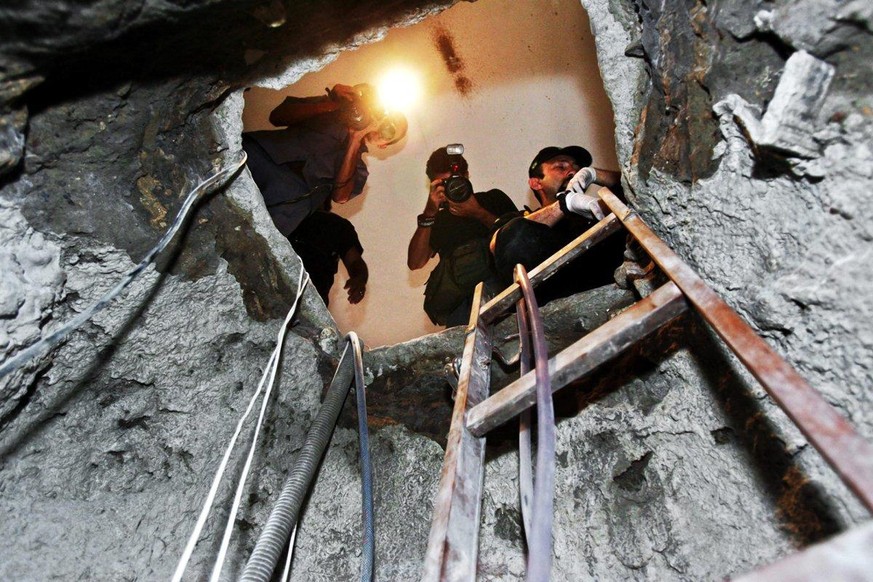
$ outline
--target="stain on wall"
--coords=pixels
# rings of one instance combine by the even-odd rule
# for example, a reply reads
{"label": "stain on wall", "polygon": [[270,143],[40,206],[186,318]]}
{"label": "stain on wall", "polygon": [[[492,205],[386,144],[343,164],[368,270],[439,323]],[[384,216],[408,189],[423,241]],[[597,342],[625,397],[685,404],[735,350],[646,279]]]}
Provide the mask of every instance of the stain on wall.
{"label": "stain on wall", "polygon": [[465,97],[470,95],[474,89],[474,82],[464,74],[465,64],[458,52],[454,38],[448,30],[441,26],[435,28],[432,35],[435,48],[439,53],[449,73],[453,77],[455,89],[460,95]]}

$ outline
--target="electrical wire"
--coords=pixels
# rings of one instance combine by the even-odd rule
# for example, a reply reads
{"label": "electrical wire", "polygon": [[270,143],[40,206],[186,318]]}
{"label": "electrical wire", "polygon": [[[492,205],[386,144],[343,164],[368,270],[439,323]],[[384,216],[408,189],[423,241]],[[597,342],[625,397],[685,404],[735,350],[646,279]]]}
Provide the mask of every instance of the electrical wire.
{"label": "electrical wire", "polygon": [[290,576],[290,568],[294,549],[294,545],[296,537],[297,530],[298,528],[296,523],[290,535],[287,552],[285,563],[281,580],[283,582],[287,582]]}
{"label": "electrical wire", "polygon": [[[303,446],[300,451],[240,578],[244,582],[267,582],[271,580],[282,550],[288,545],[286,541],[296,525],[302,505],[329,443],[338,418],[353,380],[356,384],[358,408],[362,472],[362,519],[364,523],[364,549],[362,557],[361,580],[367,582],[373,579],[374,539],[371,463],[370,463],[360,342],[353,332],[346,336],[347,342],[340,359],[333,379],[317,415],[310,428]],[[353,362],[347,361],[348,347],[352,347]]]}
{"label": "electrical wire", "polygon": [[227,520],[225,530],[220,548],[211,577],[211,582],[218,582],[232,534],[233,528],[240,505],[242,496],[250,470],[255,451],[257,447],[258,439],[279,367],[284,340],[288,326],[296,309],[297,303],[302,294],[304,286],[309,279],[308,273],[305,277],[302,276],[305,271],[301,261],[301,277],[297,291],[297,296],[294,303],[285,320],[277,338],[277,345],[274,351],[275,356],[272,360],[272,368],[270,372],[270,378],[267,384],[249,451]]}
{"label": "electrical wire", "polygon": [[[267,377],[271,376],[270,385],[275,377],[275,370],[278,366],[280,351],[278,347],[272,352],[258,386],[241,418],[238,423],[213,479],[212,483],[194,529],[188,541],[172,578],[172,582],[179,582],[186,568],[209,514],[231,455],[241,432],[244,423],[251,412],[264,386]],[[297,306],[308,277],[301,263],[297,294],[279,332],[277,343],[283,340],[285,333]]]}
{"label": "electrical wire", "polygon": [[241,159],[211,176],[194,188],[188,195],[172,224],[160,240],[137,266],[127,272],[116,285],[90,306],[51,334],[23,350],[0,366],[0,379],[13,372],[35,357],[43,355],[62,341],[68,334],[77,329],[106,307],[114,299],[124,291],[154,260],[157,255],[163,251],[184,223],[190,210],[207,192],[211,191],[237,172],[246,161],[246,153],[242,152]]}

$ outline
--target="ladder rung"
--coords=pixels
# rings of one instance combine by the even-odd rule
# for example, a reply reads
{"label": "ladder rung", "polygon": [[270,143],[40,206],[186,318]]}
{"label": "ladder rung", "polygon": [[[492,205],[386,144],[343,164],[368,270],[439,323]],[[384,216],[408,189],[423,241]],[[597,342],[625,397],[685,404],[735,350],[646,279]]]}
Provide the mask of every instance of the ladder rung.
{"label": "ladder rung", "polygon": [[[622,229],[621,222],[611,213],[589,229],[532,270],[528,274],[531,284],[535,287],[553,275],[566,264],[606,238],[613,233]],[[487,323],[491,323],[509,311],[521,297],[521,291],[518,283],[513,283],[481,308],[480,319]]]}
{"label": "ladder rung", "polygon": [[[687,307],[682,294],[674,283],[668,283],[559,353],[549,360],[549,372],[554,392],[597,368],[685,311]],[[535,371],[531,371],[470,410],[467,415],[467,427],[473,435],[480,436],[510,419],[524,410],[534,405],[536,386]]]}

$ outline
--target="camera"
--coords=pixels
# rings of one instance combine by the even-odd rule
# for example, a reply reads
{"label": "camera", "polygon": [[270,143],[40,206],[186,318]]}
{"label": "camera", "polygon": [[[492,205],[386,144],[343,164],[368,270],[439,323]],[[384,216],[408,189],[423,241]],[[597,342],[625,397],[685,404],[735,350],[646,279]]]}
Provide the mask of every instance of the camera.
{"label": "camera", "polygon": [[344,124],[354,130],[361,130],[367,127],[375,120],[382,120],[377,130],[381,137],[387,140],[393,139],[396,134],[396,128],[384,108],[380,106],[376,93],[371,85],[363,83],[353,86],[354,94],[351,100],[339,99],[332,90],[328,90],[330,97],[341,103],[340,111]]}
{"label": "camera", "polygon": [[455,202],[463,202],[470,198],[473,194],[473,187],[470,181],[465,176],[461,175],[459,169],[461,164],[460,158],[464,151],[464,146],[461,144],[451,144],[445,147],[449,158],[449,166],[451,175],[442,182],[444,187],[446,199]]}

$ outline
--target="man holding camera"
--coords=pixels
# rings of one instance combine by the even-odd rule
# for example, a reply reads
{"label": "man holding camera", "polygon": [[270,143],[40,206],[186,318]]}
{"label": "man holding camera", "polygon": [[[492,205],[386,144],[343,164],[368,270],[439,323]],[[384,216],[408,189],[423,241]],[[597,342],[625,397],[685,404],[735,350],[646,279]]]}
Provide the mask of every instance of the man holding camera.
{"label": "man holding camera", "polygon": [[[592,156],[586,149],[579,146],[558,147],[550,146],[541,150],[529,166],[529,185],[542,208],[524,216],[512,217],[497,230],[491,244],[498,276],[503,284],[511,284],[515,265],[521,263],[529,271],[578,237],[604,217],[599,198],[585,194],[585,189],[593,183],[614,188],[620,188],[620,173],[592,167]],[[623,236],[612,236],[597,245],[541,285],[536,292],[542,304],[554,298],[566,296],[613,282],[613,273],[622,263],[625,244]]]}
{"label": "man holding camera", "polygon": [[405,117],[398,113],[386,113],[375,106],[369,85],[347,86],[338,84],[325,96],[304,98],[288,97],[270,113],[271,124],[284,129],[243,133],[242,144],[248,156],[247,164],[277,228],[284,236],[289,236],[305,218],[320,208],[328,197],[335,202],[344,203],[361,193],[369,173],[362,157],[369,147],[385,148],[403,138],[407,128]]}
{"label": "man holding camera", "polygon": [[439,262],[430,275],[425,291],[424,309],[434,324],[450,326],[466,324],[469,318],[473,292],[477,283],[483,281],[490,285],[494,283],[494,272],[488,249],[491,228],[498,217],[517,210],[511,199],[503,192],[497,189],[474,193],[470,182],[467,162],[462,156],[463,146],[455,144],[435,150],[427,161],[426,173],[430,181],[430,190],[424,210],[417,218],[417,228],[408,245],[408,267],[412,270],[422,269],[434,255],[439,254]]}

